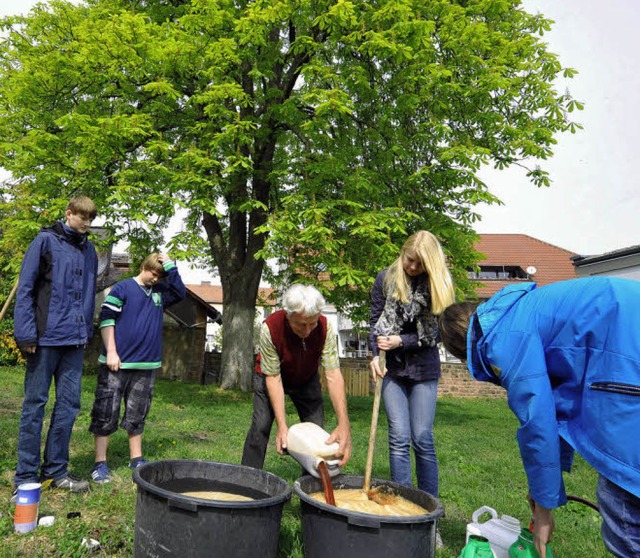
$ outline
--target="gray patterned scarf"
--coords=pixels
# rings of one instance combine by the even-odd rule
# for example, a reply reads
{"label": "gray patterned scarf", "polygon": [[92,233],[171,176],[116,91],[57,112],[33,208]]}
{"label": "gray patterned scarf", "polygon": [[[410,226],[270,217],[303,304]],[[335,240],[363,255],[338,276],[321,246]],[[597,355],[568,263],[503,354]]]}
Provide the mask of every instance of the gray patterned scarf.
{"label": "gray patterned scarf", "polygon": [[409,322],[415,321],[420,345],[436,346],[438,338],[438,331],[437,318],[431,313],[431,298],[428,279],[426,274],[422,274],[412,280],[412,288],[408,303],[406,304],[394,299],[387,294],[384,309],[374,328],[374,334],[379,335],[399,335],[404,325]]}

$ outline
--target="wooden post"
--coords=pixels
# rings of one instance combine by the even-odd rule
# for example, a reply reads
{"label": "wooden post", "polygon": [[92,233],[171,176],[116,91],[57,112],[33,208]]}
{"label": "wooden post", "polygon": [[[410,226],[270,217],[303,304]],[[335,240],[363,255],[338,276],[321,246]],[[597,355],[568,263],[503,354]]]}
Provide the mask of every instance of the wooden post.
{"label": "wooden post", "polygon": [[3,320],[6,313],[12,300],[14,297],[18,287],[18,280],[16,280],[8,297],[5,302],[1,311],[0,312],[0,322]]}

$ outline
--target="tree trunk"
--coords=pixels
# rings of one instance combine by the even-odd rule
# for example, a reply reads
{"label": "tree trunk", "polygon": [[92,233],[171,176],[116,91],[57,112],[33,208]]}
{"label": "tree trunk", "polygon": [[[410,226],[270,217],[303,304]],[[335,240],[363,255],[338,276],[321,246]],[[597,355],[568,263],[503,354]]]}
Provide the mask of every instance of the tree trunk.
{"label": "tree trunk", "polygon": [[226,281],[221,275],[223,294],[222,330],[223,334],[221,371],[221,388],[226,389],[240,388],[244,392],[251,391],[255,362],[254,331],[254,325],[256,313],[256,302],[261,274],[261,266],[249,266],[251,271],[245,269],[244,273],[232,274],[233,280]]}
{"label": "tree trunk", "polygon": [[253,336],[255,313],[255,297],[252,304],[242,304],[236,300],[224,305],[223,316],[223,336],[221,368],[221,387],[225,389],[232,389],[238,387],[243,391],[250,391],[252,387],[252,377],[255,362]]}

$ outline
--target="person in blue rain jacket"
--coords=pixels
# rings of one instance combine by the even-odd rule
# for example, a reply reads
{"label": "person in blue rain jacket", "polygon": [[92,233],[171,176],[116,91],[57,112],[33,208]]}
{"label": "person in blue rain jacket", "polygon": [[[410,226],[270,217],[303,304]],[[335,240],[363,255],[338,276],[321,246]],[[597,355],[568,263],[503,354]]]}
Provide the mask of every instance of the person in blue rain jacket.
{"label": "person in blue rain jacket", "polygon": [[545,545],[551,538],[554,528],[552,509],[565,504],[567,500],[561,472],[570,470],[575,450],[599,472],[597,497],[603,521],[602,534],[606,549],[620,558],[640,556],[640,438],[636,429],[640,424],[640,281],[607,277],[591,277],[560,282],[537,288],[535,282],[506,286],[483,304],[459,303],[446,308],[439,320],[442,341],[449,352],[465,361],[475,380],[494,382],[506,388],[509,406],[520,421],[517,438],[529,486],[529,500],[533,511],[535,543],[542,558],[546,556]]}

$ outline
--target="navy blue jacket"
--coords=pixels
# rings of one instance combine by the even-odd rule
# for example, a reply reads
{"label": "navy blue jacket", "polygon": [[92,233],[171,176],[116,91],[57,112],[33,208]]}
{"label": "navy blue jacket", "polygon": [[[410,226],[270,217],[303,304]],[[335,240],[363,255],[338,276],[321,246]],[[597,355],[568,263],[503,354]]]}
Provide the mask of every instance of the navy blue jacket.
{"label": "navy blue jacket", "polygon": [[59,221],[51,227],[43,228],[30,245],[23,259],[14,313],[14,334],[19,348],[31,345],[48,346],[73,346],[86,344],[92,336],[97,272],[97,256],[94,246],[87,239],[87,235],[81,235]]}

